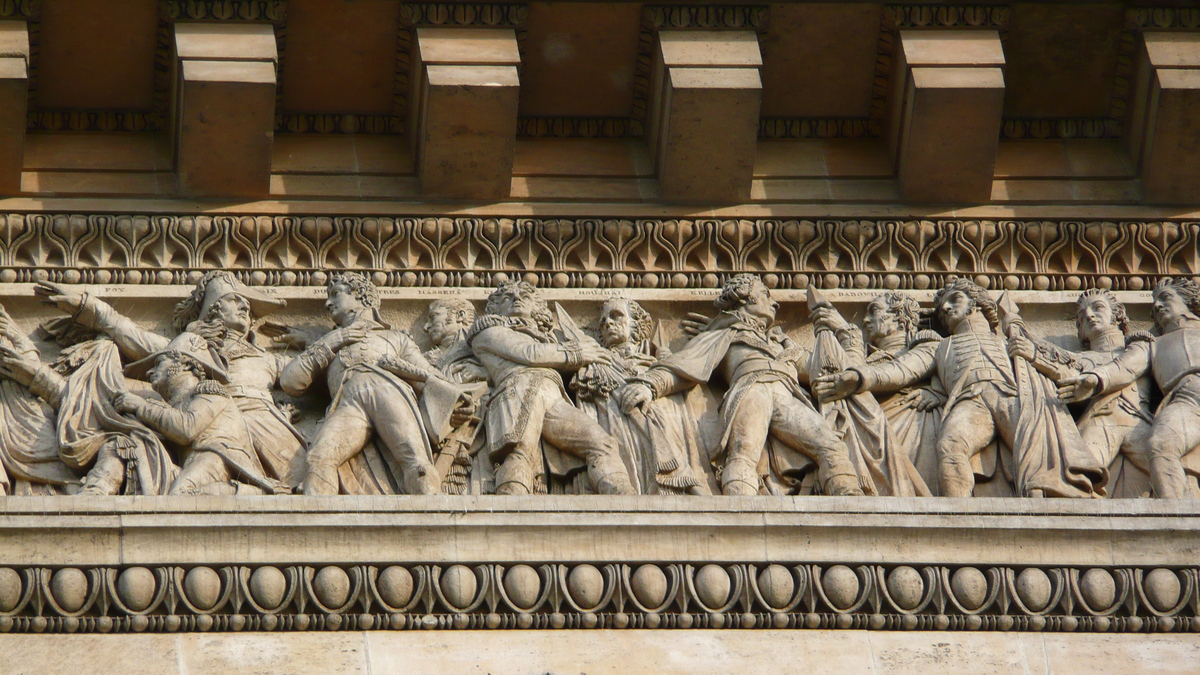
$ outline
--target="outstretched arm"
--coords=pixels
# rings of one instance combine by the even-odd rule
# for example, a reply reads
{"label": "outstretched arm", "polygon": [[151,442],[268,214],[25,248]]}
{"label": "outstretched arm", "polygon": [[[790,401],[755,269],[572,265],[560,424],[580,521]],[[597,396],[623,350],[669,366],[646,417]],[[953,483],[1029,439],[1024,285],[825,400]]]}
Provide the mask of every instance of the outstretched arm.
{"label": "outstretched arm", "polygon": [[134,322],[117,312],[112,306],[85,292],[81,293],[66,285],[44,282],[38,282],[35,292],[47,302],[54,304],[60,309],[72,315],[73,320],[84,327],[104,334],[111,338],[126,358],[133,360],[140,359],[166,347],[170,338],[138,327]]}

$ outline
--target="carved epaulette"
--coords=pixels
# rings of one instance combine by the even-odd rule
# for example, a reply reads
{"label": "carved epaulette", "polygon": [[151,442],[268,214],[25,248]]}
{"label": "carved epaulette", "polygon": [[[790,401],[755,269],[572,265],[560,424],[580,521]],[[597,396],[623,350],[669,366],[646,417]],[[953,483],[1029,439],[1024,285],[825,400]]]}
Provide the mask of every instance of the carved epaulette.
{"label": "carved epaulette", "polygon": [[1136,342],[1141,342],[1154,343],[1154,336],[1147,331],[1135,331],[1125,336],[1125,344],[1127,347]]}
{"label": "carved epaulette", "polygon": [[932,342],[938,342],[944,339],[942,336],[933,330],[925,329],[917,332],[912,338],[909,343],[909,349],[920,344]]}
{"label": "carved epaulette", "polygon": [[509,327],[511,323],[507,317],[491,314],[486,314],[477,317],[465,339],[468,344],[472,341],[475,336],[488,329],[499,326]]}
{"label": "carved epaulette", "polygon": [[214,380],[202,380],[196,387],[194,391],[195,395],[214,395],[226,397],[231,397],[225,386],[219,382]]}

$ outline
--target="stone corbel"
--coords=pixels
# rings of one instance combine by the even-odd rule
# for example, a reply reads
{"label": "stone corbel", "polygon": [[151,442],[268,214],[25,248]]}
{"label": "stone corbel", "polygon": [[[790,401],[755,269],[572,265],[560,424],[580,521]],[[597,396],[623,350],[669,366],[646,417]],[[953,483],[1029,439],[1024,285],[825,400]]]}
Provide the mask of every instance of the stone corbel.
{"label": "stone corbel", "polygon": [[757,36],[754,31],[663,31],[659,33],[651,77],[647,132],[647,139],[657,172],[662,196],[667,200],[682,202],[741,202],[749,199],[755,159],[762,88],[759,70],[762,62]]}
{"label": "stone corbel", "polygon": [[507,198],[511,191],[512,170],[515,151],[519,94],[518,66],[520,61],[515,31],[510,29],[454,28],[418,28],[411,80],[410,112],[413,152],[423,195],[432,197],[488,200]]}
{"label": "stone corbel", "polygon": [[1143,34],[1143,42],[1135,70],[1133,96],[1128,111],[1126,142],[1138,167],[1146,202],[1160,204],[1193,204],[1200,200],[1200,68],[1200,32],[1179,32],[1151,31]]}
{"label": "stone corbel", "polygon": [[1005,86],[1003,71],[1005,59],[997,30],[938,30],[905,30],[900,32],[887,141],[896,161],[901,194],[905,200],[928,203],[974,203],[990,201],[1001,122]]}
{"label": "stone corbel", "polygon": [[28,64],[30,53],[27,24],[23,21],[2,21],[0,25],[0,194],[11,195],[21,192],[21,174],[23,162],[28,92]]}
{"label": "stone corbel", "polygon": [[275,108],[278,54],[272,26],[263,24],[207,23],[175,23],[173,46],[173,93],[171,122],[179,189],[183,194],[205,197],[261,197],[269,194]]}

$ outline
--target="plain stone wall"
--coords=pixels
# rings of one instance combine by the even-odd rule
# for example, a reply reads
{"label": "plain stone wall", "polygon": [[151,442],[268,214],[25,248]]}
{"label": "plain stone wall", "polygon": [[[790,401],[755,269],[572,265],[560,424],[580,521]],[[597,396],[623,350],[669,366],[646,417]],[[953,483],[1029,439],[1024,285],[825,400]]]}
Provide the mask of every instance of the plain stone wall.
{"label": "plain stone wall", "polygon": [[416,631],[282,634],[0,635],[1,671],[12,674],[92,673],[149,674],[237,673],[244,675],[287,673],[363,673],[533,675],[671,674],[726,675],[733,673],[852,673],[1061,674],[1192,673],[1200,671],[1200,634],[1118,635],[832,631],[593,630],[589,631]]}

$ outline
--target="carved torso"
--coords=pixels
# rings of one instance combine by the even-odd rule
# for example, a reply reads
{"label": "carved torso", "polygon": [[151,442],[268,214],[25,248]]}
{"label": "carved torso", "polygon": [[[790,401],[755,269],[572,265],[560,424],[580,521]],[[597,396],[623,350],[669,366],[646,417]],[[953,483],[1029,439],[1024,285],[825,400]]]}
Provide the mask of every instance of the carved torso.
{"label": "carved torso", "polygon": [[940,343],[937,353],[937,375],[948,391],[958,393],[980,382],[995,382],[1005,387],[1011,387],[1015,382],[1012,366],[1003,338],[993,333],[973,332],[955,333]]}
{"label": "carved torso", "polygon": [[1156,338],[1152,354],[1152,372],[1161,389],[1165,392],[1171,391],[1183,376],[1200,369],[1200,328],[1187,327],[1174,330]]}

